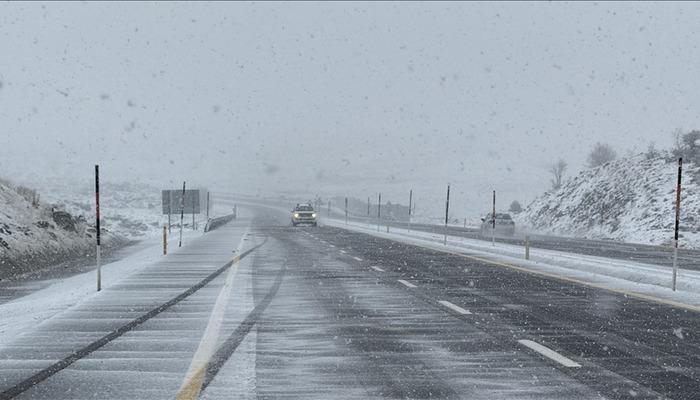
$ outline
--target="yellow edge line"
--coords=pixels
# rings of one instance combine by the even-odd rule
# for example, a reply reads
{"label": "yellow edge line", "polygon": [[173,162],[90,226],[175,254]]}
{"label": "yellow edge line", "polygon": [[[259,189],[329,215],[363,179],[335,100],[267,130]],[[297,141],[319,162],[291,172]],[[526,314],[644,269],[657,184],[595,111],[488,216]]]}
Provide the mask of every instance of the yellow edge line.
{"label": "yellow edge line", "polygon": [[193,400],[197,398],[201,390],[201,387],[203,383],[204,374],[207,366],[201,366],[197,371],[192,377],[178,392],[176,396],[176,400]]}
{"label": "yellow edge line", "polygon": [[[206,363],[197,369],[197,370],[187,382],[182,385],[176,396],[176,400],[192,400],[197,399],[201,390],[205,373],[209,360],[207,360]],[[240,262],[240,256],[237,255],[232,258],[231,265],[232,266]]]}
{"label": "yellow edge line", "polygon": [[615,293],[622,294],[644,300],[684,309],[691,311],[700,312],[700,307],[690,304],[682,303],[678,301],[666,299],[628,290],[611,288],[600,284],[581,280],[562,275],[554,274],[547,272],[534,270],[524,267],[516,265],[504,263],[483,258],[455,252],[447,250],[445,252],[487,263],[531,274],[545,276],[549,278],[557,279],[563,281],[604,290]]}
{"label": "yellow edge line", "polygon": [[[448,253],[494,265],[500,266],[531,274],[539,275],[567,282],[595,288],[644,300],[696,312],[700,312],[700,307],[672,300],[660,298],[654,296],[627,290],[612,288],[599,284],[565,276],[526,268],[521,266],[495,261],[480,257],[443,249],[442,251]],[[439,250],[437,247],[431,247],[429,248]]]}
{"label": "yellow edge line", "polygon": [[[636,298],[647,301],[700,313],[700,306],[697,306],[676,301],[657,297],[628,290],[612,288],[599,284],[565,276],[531,269],[521,266],[506,263],[445,249],[438,246],[424,244],[408,243],[407,244],[447,253],[474,260],[515,270],[526,273],[543,276],[567,282],[595,288]],[[357,232],[367,233],[359,230]],[[342,229],[342,226],[336,226]],[[373,232],[368,233],[373,235]]]}

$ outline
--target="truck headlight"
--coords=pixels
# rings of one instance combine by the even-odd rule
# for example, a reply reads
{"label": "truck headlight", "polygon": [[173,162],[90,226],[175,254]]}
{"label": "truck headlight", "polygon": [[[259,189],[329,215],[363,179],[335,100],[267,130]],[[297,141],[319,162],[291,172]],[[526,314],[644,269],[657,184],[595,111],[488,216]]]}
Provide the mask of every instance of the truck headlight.
{"label": "truck headlight", "polygon": [[312,213],[311,217],[312,216],[314,219],[316,217],[316,213]]}
{"label": "truck headlight", "polygon": [[295,213],[293,214],[295,218],[299,218],[299,214],[297,213]]}

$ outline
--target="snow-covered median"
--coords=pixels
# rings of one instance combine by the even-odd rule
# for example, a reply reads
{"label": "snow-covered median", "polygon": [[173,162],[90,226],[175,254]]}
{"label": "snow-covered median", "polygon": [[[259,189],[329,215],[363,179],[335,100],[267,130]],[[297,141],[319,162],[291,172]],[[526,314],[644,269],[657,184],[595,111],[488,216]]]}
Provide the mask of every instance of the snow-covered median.
{"label": "snow-covered median", "polygon": [[530,248],[530,260],[524,260],[525,247],[501,243],[496,243],[480,240],[448,235],[447,245],[443,245],[444,235],[417,231],[410,231],[392,227],[387,234],[385,225],[378,231],[377,226],[353,222],[346,225],[344,220],[324,218],[322,224],[365,233],[376,236],[433,249],[458,253],[510,267],[618,292],[655,301],[660,301],[695,310],[700,312],[700,271],[679,270],[678,289],[675,293],[670,289],[672,268],[600,257],[575,254],[557,251]]}

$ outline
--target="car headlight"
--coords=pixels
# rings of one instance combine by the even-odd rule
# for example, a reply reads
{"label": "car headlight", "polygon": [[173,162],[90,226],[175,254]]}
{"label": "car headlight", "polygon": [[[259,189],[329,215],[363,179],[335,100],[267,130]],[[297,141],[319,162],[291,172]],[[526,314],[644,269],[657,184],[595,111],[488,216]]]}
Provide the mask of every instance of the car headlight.
{"label": "car headlight", "polygon": [[314,219],[316,217],[316,213],[312,213],[311,217],[312,216]]}
{"label": "car headlight", "polygon": [[294,213],[294,217],[297,218],[299,217],[299,214],[298,213]]}

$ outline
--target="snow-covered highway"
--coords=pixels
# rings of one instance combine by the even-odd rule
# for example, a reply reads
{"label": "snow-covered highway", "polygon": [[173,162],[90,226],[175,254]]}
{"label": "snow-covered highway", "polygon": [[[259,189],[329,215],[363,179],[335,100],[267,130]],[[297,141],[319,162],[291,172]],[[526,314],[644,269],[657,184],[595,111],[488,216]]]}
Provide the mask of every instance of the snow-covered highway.
{"label": "snow-covered highway", "polygon": [[520,399],[665,398],[690,399],[700,392],[700,341],[696,334],[700,325],[696,313],[628,297],[604,290],[502,268],[474,259],[329,226],[289,228],[288,215],[273,208],[249,207],[240,219],[188,242],[184,247],[146,265],[100,293],[92,295],[0,347],[0,399],[166,399],[299,398],[310,399],[425,398]]}

